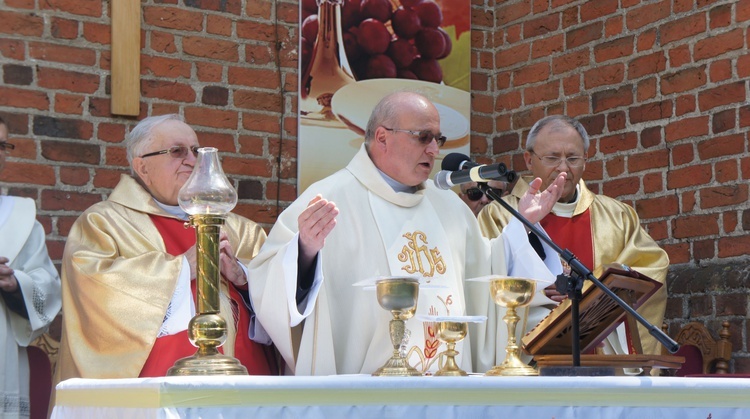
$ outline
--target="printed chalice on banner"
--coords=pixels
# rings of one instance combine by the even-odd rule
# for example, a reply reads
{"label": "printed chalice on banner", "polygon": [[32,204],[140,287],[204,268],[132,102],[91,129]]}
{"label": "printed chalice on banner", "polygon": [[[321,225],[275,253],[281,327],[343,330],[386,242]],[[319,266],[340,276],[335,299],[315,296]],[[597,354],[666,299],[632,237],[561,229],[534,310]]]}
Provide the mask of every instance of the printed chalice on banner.
{"label": "printed chalice on banner", "polygon": [[460,354],[455,348],[457,343],[461,341],[468,335],[468,323],[480,323],[486,321],[486,316],[428,316],[422,315],[417,317],[423,321],[435,324],[435,332],[438,340],[446,344],[446,350],[440,354],[441,358],[440,367],[434,376],[466,376],[469,374],[459,367],[455,357]]}
{"label": "printed chalice on banner", "polygon": [[378,302],[382,308],[390,311],[393,317],[389,324],[390,337],[394,348],[392,357],[381,367],[371,375],[376,376],[422,376],[420,372],[408,364],[407,358],[402,354],[400,349],[406,332],[405,321],[413,317],[417,307],[419,288],[419,282],[416,278],[402,277],[391,277],[376,281],[376,290]]}
{"label": "printed chalice on banner", "polygon": [[517,308],[524,307],[530,303],[536,291],[536,281],[531,279],[515,277],[507,277],[498,276],[490,278],[490,293],[496,304],[507,308],[506,315],[502,318],[508,328],[508,340],[506,348],[506,357],[503,363],[492,368],[485,374],[489,376],[529,376],[538,375],[537,371],[522,361],[516,336],[516,327],[520,318],[516,313]]}

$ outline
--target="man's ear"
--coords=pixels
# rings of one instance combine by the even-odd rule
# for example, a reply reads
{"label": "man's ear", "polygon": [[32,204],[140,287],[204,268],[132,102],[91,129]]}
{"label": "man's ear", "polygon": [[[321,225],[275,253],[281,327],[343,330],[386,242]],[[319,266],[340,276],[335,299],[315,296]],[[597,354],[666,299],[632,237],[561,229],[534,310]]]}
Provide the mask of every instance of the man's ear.
{"label": "man's ear", "polygon": [[386,136],[387,130],[381,126],[375,129],[374,137],[372,141],[374,146],[378,147],[387,148],[387,134]]}
{"label": "man's ear", "polygon": [[529,151],[525,151],[524,154],[524,159],[528,170],[530,171],[532,170],[531,163],[532,155]]}
{"label": "man's ear", "polygon": [[133,159],[132,166],[133,170],[137,176],[144,184],[148,184],[149,174],[147,165],[145,159],[137,157]]}

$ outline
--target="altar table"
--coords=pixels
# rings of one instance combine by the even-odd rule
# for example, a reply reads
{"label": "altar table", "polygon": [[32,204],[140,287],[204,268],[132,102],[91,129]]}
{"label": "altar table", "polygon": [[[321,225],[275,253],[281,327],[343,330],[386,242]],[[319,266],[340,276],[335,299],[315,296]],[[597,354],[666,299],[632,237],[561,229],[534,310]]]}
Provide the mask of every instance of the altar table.
{"label": "altar table", "polygon": [[750,418],[750,378],[610,377],[373,377],[364,374],[319,377],[215,376],[132,379],[71,379],[59,384],[52,418],[275,418],[548,418],[660,418],[699,419]]}

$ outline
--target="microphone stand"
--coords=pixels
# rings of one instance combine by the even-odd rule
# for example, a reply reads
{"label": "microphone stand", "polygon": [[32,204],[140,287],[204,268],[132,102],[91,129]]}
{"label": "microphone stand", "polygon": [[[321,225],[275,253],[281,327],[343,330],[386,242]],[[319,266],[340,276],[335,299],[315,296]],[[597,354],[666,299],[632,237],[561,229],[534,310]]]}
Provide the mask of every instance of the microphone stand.
{"label": "microphone stand", "polygon": [[571,268],[571,275],[558,275],[556,283],[557,290],[561,292],[565,290],[571,301],[572,329],[572,345],[573,367],[580,367],[580,332],[579,303],[582,296],[583,280],[588,279],[593,283],[647,329],[651,335],[667,348],[670,353],[674,353],[679,349],[679,345],[659,328],[650,323],[634,309],[600,281],[583,263],[579,261],[573,253],[566,249],[561,248],[544,234],[515,209],[502,199],[500,195],[485,183],[478,183],[478,187],[489,197],[508,211],[530,231],[552,248]]}

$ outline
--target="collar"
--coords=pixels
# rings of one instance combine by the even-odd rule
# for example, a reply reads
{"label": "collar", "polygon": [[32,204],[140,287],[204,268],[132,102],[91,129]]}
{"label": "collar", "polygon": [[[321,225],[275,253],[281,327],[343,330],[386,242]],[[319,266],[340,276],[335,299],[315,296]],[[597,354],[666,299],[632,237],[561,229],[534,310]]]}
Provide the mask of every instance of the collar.
{"label": "collar", "polygon": [[419,204],[424,197],[427,187],[425,181],[410,189],[412,192],[399,191],[395,189],[399,184],[404,187],[407,186],[394,181],[397,186],[392,186],[386,179],[381,171],[376,167],[367,153],[363,144],[347,166],[345,170],[349,171],[360,183],[372,193],[393,204],[404,207],[413,207]]}

